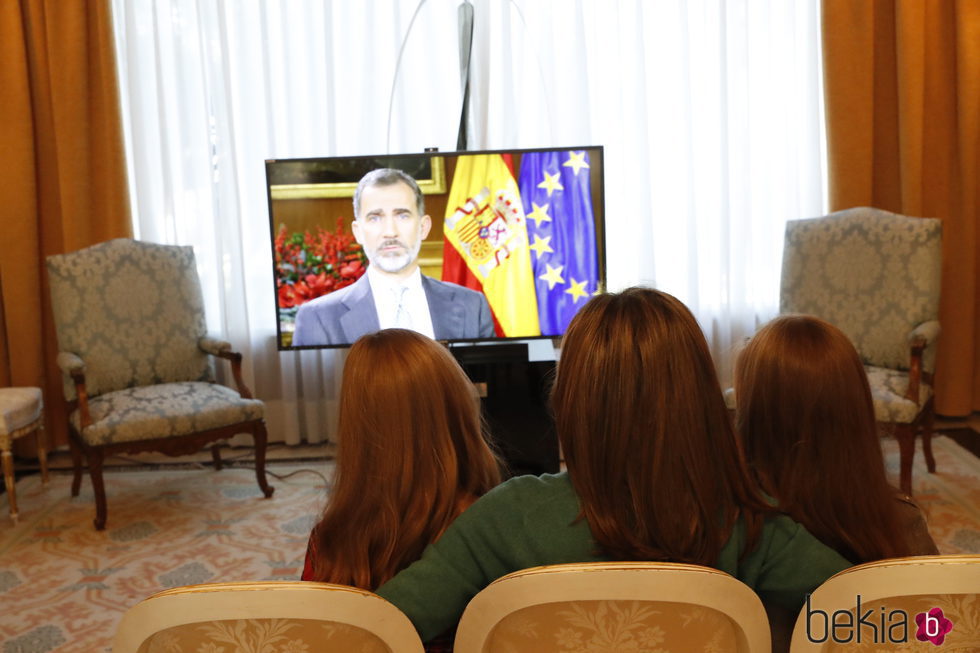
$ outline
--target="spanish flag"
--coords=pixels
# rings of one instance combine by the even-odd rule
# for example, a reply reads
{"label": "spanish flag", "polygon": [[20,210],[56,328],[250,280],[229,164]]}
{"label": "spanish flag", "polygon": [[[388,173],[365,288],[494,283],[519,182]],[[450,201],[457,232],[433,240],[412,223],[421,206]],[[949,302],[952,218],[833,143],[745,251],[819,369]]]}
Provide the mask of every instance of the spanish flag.
{"label": "spanish flag", "polygon": [[528,337],[540,335],[537,304],[524,209],[514,176],[499,154],[487,155],[462,155],[458,159],[449,196],[444,226],[445,239],[461,257],[469,271],[481,285],[504,337]]}

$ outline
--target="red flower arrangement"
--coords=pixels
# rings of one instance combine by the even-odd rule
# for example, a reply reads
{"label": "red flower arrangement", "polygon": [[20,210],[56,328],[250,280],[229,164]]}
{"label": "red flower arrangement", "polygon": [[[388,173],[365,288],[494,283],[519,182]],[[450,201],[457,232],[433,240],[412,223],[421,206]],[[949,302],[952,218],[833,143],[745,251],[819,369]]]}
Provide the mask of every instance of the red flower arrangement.
{"label": "red flower arrangement", "polygon": [[286,225],[281,225],[275,240],[275,257],[278,303],[279,309],[293,309],[310,300],[352,284],[366,271],[366,256],[352,234],[345,232],[343,218],[338,218],[336,230],[332,232],[319,226],[314,234],[309,231],[287,234]]}

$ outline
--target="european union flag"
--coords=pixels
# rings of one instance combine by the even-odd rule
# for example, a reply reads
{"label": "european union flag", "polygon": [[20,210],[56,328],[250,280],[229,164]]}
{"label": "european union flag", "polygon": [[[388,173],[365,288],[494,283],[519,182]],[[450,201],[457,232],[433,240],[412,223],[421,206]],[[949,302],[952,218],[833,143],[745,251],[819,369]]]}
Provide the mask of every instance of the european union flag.
{"label": "european union flag", "polygon": [[592,206],[588,151],[528,152],[522,156],[519,185],[525,212],[535,280],[541,335],[559,335],[564,333],[570,320],[597,290],[599,280],[595,228]]}

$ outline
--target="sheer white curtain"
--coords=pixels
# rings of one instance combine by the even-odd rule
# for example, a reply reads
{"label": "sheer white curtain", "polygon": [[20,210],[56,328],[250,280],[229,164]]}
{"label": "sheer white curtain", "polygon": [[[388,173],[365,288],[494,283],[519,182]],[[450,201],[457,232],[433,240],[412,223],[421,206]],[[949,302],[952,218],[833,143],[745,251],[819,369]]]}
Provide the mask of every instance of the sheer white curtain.
{"label": "sheer white curtain", "polygon": [[[724,374],[728,371],[730,346],[776,310],[783,221],[823,212],[823,192],[818,0],[794,3],[753,0],[575,0],[475,1],[470,148],[600,144],[605,146],[606,245],[610,288],[646,282],[676,294],[692,308],[705,328]],[[275,304],[264,159],[454,149],[460,108],[456,0],[275,1],[159,0],[135,3],[113,0],[135,228],[139,239],[195,246],[212,331],[225,334],[246,356],[248,384],[267,403],[271,439],[319,441],[331,435],[342,355],[334,352],[277,353],[275,346]]]}
{"label": "sheer white curtain", "polygon": [[471,147],[604,144],[607,271],[610,290],[644,282],[676,295],[690,307],[705,329],[724,382],[729,381],[734,346],[777,312],[784,222],[789,219],[821,215],[826,205],[819,15],[819,0],[781,1],[750,0],[516,1],[476,3],[475,121],[471,130]]}
{"label": "sheer white curtain", "polygon": [[278,353],[275,346],[275,297],[272,279],[272,255],[264,166],[264,159],[412,151],[431,146],[454,150],[460,105],[455,2],[428,2],[416,16],[411,39],[406,43],[397,86],[392,84],[402,39],[415,12],[416,3],[375,2],[160,0],[135,3],[113,0],[136,237],[149,241],[193,245],[197,257],[211,331],[224,334],[246,357],[246,379],[255,394],[266,402],[271,440],[320,442],[332,434],[342,352]]}

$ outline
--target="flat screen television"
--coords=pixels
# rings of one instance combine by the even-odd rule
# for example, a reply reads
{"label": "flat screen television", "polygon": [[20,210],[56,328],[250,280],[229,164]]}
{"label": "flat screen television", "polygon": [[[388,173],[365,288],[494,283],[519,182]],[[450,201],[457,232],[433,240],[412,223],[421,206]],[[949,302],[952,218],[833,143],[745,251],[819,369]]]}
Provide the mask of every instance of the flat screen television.
{"label": "flat screen television", "polygon": [[[561,337],[575,312],[605,287],[603,148],[599,146],[479,151],[286,159],[265,161],[272,247],[279,350],[347,347],[365,333],[390,326],[405,326],[450,343]],[[356,199],[360,215],[355,216],[354,197],[363,178],[362,190]]]}

